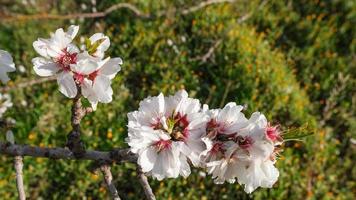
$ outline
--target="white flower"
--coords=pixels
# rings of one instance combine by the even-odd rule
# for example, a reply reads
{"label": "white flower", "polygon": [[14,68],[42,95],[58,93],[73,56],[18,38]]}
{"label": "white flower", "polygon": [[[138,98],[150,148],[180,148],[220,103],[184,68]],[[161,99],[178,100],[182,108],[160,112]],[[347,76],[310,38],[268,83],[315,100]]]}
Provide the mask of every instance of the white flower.
{"label": "white flower", "polygon": [[209,121],[207,125],[206,135],[202,138],[207,148],[202,152],[200,156],[207,168],[209,174],[212,174],[215,183],[222,183],[226,181],[231,183],[235,182],[236,176],[236,172],[239,166],[236,165],[238,158],[237,156],[243,155],[246,153],[240,154],[235,153],[239,150],[239,145],[234,140],[240,130],[248,125],[248,121],[245,117],[243,113],[241,113],[243,107],[232,102],[226,105],[223,109],[218,109],[208,110],[207,106],[204,106],[204,109],[209,116]]}
{"label": "white flower", "polygon": [[91,45],[95,45],[93,44],[97,43],[99,44],[96,48],[94,52],[91,53],[92,56],[97,57],[102,59],[104,56],[104,52],[109,48],[110,44],[110,39],[102,33],[95,33],[89,38]]}
{"label": "white flower", "polygon": [[0,117],[1,119],[4,113],[5,113],[7,109],[13,106],[11,99],[11,97],[7,94],[1,94],[0,92]]}
{"label": "white flower", "polygon": [[107,58],[103,60],[104,53],[110,45],[110,41],[108,37],[101,33],[97,33],[89,38],[88,51],[80,52],[78,48],[72,43],[72,41],[78,32],[79,28],[80,27],[71,25],[65,33],[62,28],[57,29],[50,39],[39,39],[33,43],[34,48],[42,57],[33,58],[34,69],[37,74],[41,76],[52,76],[56,74],[60,92],[70,98],[74,98],[78,93],[78,87],[80,87],[83,96],[89,100],[94,110],[95,110],[98,102],[107,103],[111,102],[113,91],[111,87],[111,81],[120,70],[121,68],[122,62],[121,58]]}
{"label": "white flower", "polygon": [[92,105],[93,109],[95,110],[98,102],[104,103],[108,103],[112,101],[112,97],[113,91],[111,87],[111,81],[120,70],[123,62],[122,62],[121,58],[107,58],[103,60],[90,56],[87,52],[83,52],[78,55],[78,60],[76,64],[71,64],[70,67],[74,74],[74,78],[81,87],[81,91],[84,97],[86,97]]}
{"label": "white flower", "polygon": [[140,104],[139,110],[128,114],[129,121],[128,126],[128,137],[126,140],[131,148],[132,152],[138,154],[138,164],[142,167],[143,171],[160,180],[164,178],[175,178],[180,175],[187,177],[190,173],[190,168],[188,161],[192,162],[193,166],[200,166],[199,155],[204,147],[201,137],[205,133],[207,118],[206,114],[200,112],[201,107],[199,101],[195,99],[189,98],[187,92],[183,90],[178,92],[173,96],[165,97],[161,94],[157,96],[144,99]]}
{"label": "white flower", "polygon": [[245,162],[245,166],[244,167],[240,167],[238,173],[238,180],[239,184],[243,184],[245,185],[244,189],[246,193],[251,193],[256,189],[259,187],[270,188],[272,187],[274,183],[278,180],[279,174],[279,173],[278,169],[274,166],[274,162],[268,159],[265,160],[261,159],[257,159],[249,162]]}
{"label": "white flower", "polygon": [[6,51],[2,50],[0,50],[0,80],[4,83],[6,83],[10,80],[7,74],[8,72],[12,72],[16,70],[15,68],[15,64],[14,64],[12,56]]}
{"label": "white flower", "polygon": [[32,44],[37,53],[38,53],[43,57],[37,57],[32,60],[36,74],[44,77],[57,75],[57,81],[59,85],[59,89],[61,93],[70,98],[74,98],[77,94],[77,89],[73,77],[73,75],[70,70],[70,64],[76,63],[79,50],[72,42],[72,41],[78,32],[79,26],[72,25],[68,28],[68,32],[64,32],[62,28],[56,30],[52,37],[48,39],[44,39],[40,38]]}
{"label": "white flower", "polygon": [[210,118],[207,128],[206,135],[202,138],[207,148],[200,154],[201,158],[205,165],[209,174],[212,174],[215,183],[220,184],[225,182],[234,183],[237,179],[240,184],[245,185],[245,192],[250,193],[259,187],[271,187],[277,181],[279,173],[274,166],[275,145],[277,144],[275,139],[279,136],[275,128],[268,125],[267,120],[264,115],[257,112],[252,114],[251,118],[248,121],[241,112],[244,107],[238,106],[234,103],[229,103],[222,109],[208,110],[207,106],[204,106],[204,110],[209,114]]}
{"label": "white flower", "polygon": [[241,159],[241,163],[244,163],[245,166],[241,168],[238,174],[238,182],[245,185],[245,192],[250,193],[259,187],[271,188],[278,179],[279,174],[278,169],[274,167],[275,160],[274,156],[275,148],[275,143],[268,137],[267,132],[269,126],[266,117],[262,114],[258,112],[254,112],[249,120],[249,125],[241,131],[238,140],[239,145],[244,142],[245,138],[249,138],[250,141],[248,147],[244,148],[248,153],[248,157],[245,159]]}

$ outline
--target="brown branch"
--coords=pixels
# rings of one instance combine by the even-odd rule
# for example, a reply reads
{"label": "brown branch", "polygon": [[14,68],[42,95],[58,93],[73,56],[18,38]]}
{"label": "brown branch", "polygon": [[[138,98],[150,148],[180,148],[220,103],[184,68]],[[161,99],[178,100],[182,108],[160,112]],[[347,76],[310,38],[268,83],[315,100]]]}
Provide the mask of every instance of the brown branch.
{"label": "brown branch", "polygon": [[23,160],[21,156],[15,156],[14,161],[14,165],[16,172],[16,180],[18,193],[19,197],[18,199],[23,200],[27,199],[26,198],[24,187],[23,180],[23,176],[22,172],[23,168]]}
{"label": "brown branch", "polygon": [[[102,12],[90,13],[77,13],[64,15],[46,14],[48,13],[29,15],[18,14],[8,15],[4,15],[0,16],[4,22],[13,21],[39,20],[49,19],[51,20],[55,19],[60,20],[64,20],[82,18],[100,18],[105,17],[110,14],[120,9],[125,8],[133,12],[136,16],[144,19],[155,18],[163,17],[167,15],[167,11],[165,10],[157,11],[155,15],[153,14],[145,13],[139,10],[135,5],[128,3],[120,3],[113,5]],[[176,13],[186,15],[199,10],[207,6],[215,4],[224,3],[231,3],[237,0],[207,0],[195,6],[185,9],[181,10]]]}
{"label": "brown branch", "polygon": [[81,121],[87,113],[92,112],[92,108],[84,108],[82,107],[81,98],[82,94],[81,93],[81,89],[80,85],[77,85],[77,94],[75,98],[73,99],[72,114],[71,119],[72,131],[68,134],[67,138],[67,142],[66,146],[72,151],[73,151],[74,155],[78,157],[82,156],[85,152],[85,147],[83,142],[80,137],[81,133],[80,123]]}
{"label": "brown branch", "polygon": [[207,1],[201,2],[201,3],[195,6],[191,7],[187,9],[182,10],[181,13],[182,15],[186,15],[199,10],[205,7],[213,4],[226,3],[232,3],[236,1],[237,0],[209,0]]}
{"label": "brown branch", "polygon": [[113,200],[120,200],[120,198],[117,190],[113,182],[112,183],[113,177],[109,165],[103,165],[99,167],[104,177],[105,182],[107,186]]}
{"label": "brown branch", "polygon": [[139,181],[144,191],[146,199],[149,200],[154,200],[156,199],[154,194],[150,186],[147,178],[143,172],[142,171],[141,167],[138,164],[136,170],[137,171],[137,175],[139,179]]}
{"label": "brown branch", "polygon": [[54,159],[79,160],[88,160],[99,161],[105,163],[114,163],[129,162],[136,163],[137,159],[137,156],[129,151],[129,149],[122,148],[114,149],[110,151],[104,151],[88,150],[80,157],[76,157],[73,152],[66,148],[53,148],[32,146],[26,145],[22,145],[0,142],[0,154],[11,156],[21,156],[40,157]]}
{"label": "brown branch", "polygon": [[40,84],[51,81],[56,80],[56,77],[54,76],[51,77],[41,78],[33,80],[26,80],[22,82],[18,83],[13,83],[12,85],[8,86],[7,86],[0,88],[0,92],[2,93],[7,92],[11,90],[15,90],[32,86],[38,84]]}

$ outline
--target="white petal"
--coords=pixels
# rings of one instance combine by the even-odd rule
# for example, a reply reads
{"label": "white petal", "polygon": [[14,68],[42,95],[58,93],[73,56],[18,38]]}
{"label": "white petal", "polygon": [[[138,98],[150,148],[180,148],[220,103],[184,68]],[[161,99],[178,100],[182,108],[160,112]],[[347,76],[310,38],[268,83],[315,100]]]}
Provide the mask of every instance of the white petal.
{"label": "white petal", "polygon": [[62,50],[66,48],[68,44],[70,44],[72,42],[72,38],[64,32],[62,28],[58,28],[52,38],[53,46],[51,44],[52,48],[54,46],[60,50]]}
{"label": "white petal", "polygon": [[67,49],[67,52],[71,54],[75,53],[79,53],[80,52],[79,48],[75,45],[71,43],[71,44],[68,45],[66,51]]}
{"label": "white petal", "polygon": [[92,60],[88,57],[83,57],[81,53],[79,56],[78,54],[78,60],[76,64],[71,64],[70,66],[71,70],[82,75],[88,75],[92,73],[97,70],[98,66],[98,63]]}
{"label": "white petal", "polygon": [[12,72],[16,70],[15,67],[15,63],[14,65],[13,60],[10,54],[7,52],[3,50],[0,50],[0,79],[3,83],[7,83],[10,80],[7,74],[7,72]]}
{"label": "white petal", "polygon": [[77,87],[74,80],[73,76],[70,72],[64,71],[60,73],[57,78],[57,84],[58,82],[60,92],[66,96],[70,98],[74,98],[77,94]]}
{"label": "white petal", "polygon": [[156,150],[152,147],[149,147],[147,148],[141,152],[138,159],[138,163],[141,167],[143,172],[147,172],[151,171],[157,158],[157,154]]}
{"label": "white petal", "polygon": [[79,26],[73,25],[71,25],[68,29],[66,34],[72,39],[74,39],[77,34],[79,30]]}
{"label": "white petal", "polygon": [[120,65],[124,64],[121,58],[113,58],[108,61],[101,67],[99,71],[101,75],[105,75],[112,79],[115,77],[116,73],[118,73],[121,69]]}
{"label": "white petal", "polygon": [[39,38],[37,41],[33,42],[33,46],[36,52],[39,54],[44,57],[48,57],[47,48],[48,50],[48,40],[43,39]]}
{"label": "white petal", "polygon": [[108,77],[99,75],[95,78],[93,86],[93,90],[99,101],[100,102],[104,103],[108,103],[112,101],[112,94],[113,92],[110,85],[111,84],[111,80]]}
{"label": "white petal", "polygon": [[35,57],[37,58],[32,59],[32,62],[34,66],[33,68],[37,75],[45,77],[50,76],[52,76],[56,74],[60,69],[60,67],[55,63],[50,60],[43,58],[39,57]]}

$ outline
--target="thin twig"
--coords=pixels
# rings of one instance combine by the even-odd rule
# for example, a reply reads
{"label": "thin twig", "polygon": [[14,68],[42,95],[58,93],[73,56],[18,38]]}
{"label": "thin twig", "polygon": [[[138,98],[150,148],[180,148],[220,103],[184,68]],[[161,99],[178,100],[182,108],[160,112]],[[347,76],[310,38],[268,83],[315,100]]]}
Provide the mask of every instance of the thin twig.
{"label": "thin twig", "polygon": [[15,156],[14,161],[14,165],[16,172],[16,179],[18,194],[20,200],[25,200],[26,198],[24,187],[23,180],[23,172],[22,174],[23,166],[23,160],[21,156]]}
{"label": "thin twig", "polygon": [[129,149],[124,148],[120,148],[114,149],[110,151],[104,151],[88,150],[80,157],[76,157],[73,152],[66,148],[53,148],[32,146],[26,145],[12,144],[8,142],[0,142],[0,154],[10,156],[21,156],[40,157],[54,159],[79,160],[88,160],[99,161],[107,163],[113,163],[130,162],[135,163],[137,160],[137,156],[129,151]]}
{"label": "thin twig", "polygon": [[40,84],[51,81],[56,80],[56,77],[54,76],[51,77],[41,78],[33,80],[26,80],[22,82],[18,83],[15,83],[9,86],[7,86],[0,88],[0,92],[2,93],[7,92],[11,90],[15,90],[32,86],[38,84]]}
{"label": "thin twig", "polygon": [[138,164],[136,170],[137,171],[137,175],[139,179],[139,181],[144,191],[146,199],[149,200],[154,200],[156,199],[154,194],[150,186],[147,178],[143,172],[142,171],[141,167]]}
{"label": "thin twig", "polygon": [[230,88],[233,82],[231,81],[233,80],[228,80],[226,84],[224,92],[222,98],[221,97],[220,107],[223,107],[225,103],[227,96],[230,91]]}
{"label": "thin twig", "polygon": [[113,177],[109,165],[103,165],[99,167],[104,177],[105,182],[107,186],[113,200],[120,200],[120,198],[117,190],[113,182],[112,183]]}
{"label": "thin twig", "polygon": [[213,4],[226,3],[232,3],[236,1],[237,0],[209,0],[207,1],[201,2],[201,3],[195,6],[191,7],[187,9],[185,9],[180,12],[182,15],[186,15],[199,10],[205,7]]}
{"label": "thin twig", "polygon": [[[205,63],[213,56],[216,49],[222,42],[227,36],[227,35],[230,31],[231,30],[237,26],[235,25],[241,24],[248,20],[248,19],[252,17],[254,11],[251,11],[244,15],[243,15],[237,19],[237,23],[236,24],[234,23],[229,26],[224,30],[219,39],[217,39],[205,54],[201,56],[199,56],[192,58],[192,61],[200,60],[202,65],[203,64]],[[257,11],[261,10],[268,2],[268,0],[265,0],[261,2],[261,4],[257,7]],[[224,1],[227,2],[234,2],[232,1]],[[217,2],[218,1],[214,2],[217,3]]]}
{"label": "thin twig", "polygon": [[[154,18],[158,18],[163,17],[167,15],[167,11],[165,10],[158,11],[154,14],[145,13],[139,10],[135,5],[128,3],[118,3],[108,8],[101,12],[89,13],[78,13],[63,15],[47,14],[47,13],[31,15],[16,14],[10,15],[4,15],[0,16],[4,22],[13,21],[39,20],[49,19],[54,20],[52,19],[63,20],[83,18],[100,18],[105,17],[110,14],[120,9],[125,8],[133,12],[137,17],[145,19]],[[207,6],[215,4],[224,3],[231,3],[237,0],[208,0],[201,3],[195,6],[185,9],[178,11],[177,14],[186,15],[199,10]]]}

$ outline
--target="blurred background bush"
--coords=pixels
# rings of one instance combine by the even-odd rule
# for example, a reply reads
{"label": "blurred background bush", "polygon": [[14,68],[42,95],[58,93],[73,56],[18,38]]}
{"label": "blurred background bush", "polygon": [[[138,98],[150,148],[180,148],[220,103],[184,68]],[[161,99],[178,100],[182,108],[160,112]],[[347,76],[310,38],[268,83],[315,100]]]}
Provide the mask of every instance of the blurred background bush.
{"label": "blurred background bush", "polygon": [[[257,109],[266,114],[269,120],[287,127],[299,126],[307,122],[316,130],[314,135],[301,142],[287,142],[277,164],[281,176],[272,189],[259,189],[250,195],[245,194],[238,184],[215,185],[207,175],[196,168],[190,177],[160,181],[149,180],[158,199],[355,199],[356,175],[355,161],[356,139],[355,102],[356,1],[352,0],[238,0],[234,2],[217,3],[200,7],[202,1],[175,0],[165,1],[131,0],[124,1],[135,6],[142,13],[136,14],[127,8],[120,8],[101,18],[86,18],[56,19],[67,14],[100,12],[122,1],[68,0],[0,0],[0,48],[13,53],[17,67],[17,73],[12,73],[10,85],[38,78],[32,69],[31,58],[36,56],[31,43],[39,37],[46,37],[57,28],[80,24],[80,35],[89,36],[96,32],[103,32],[111,38],[110,55],[123,57],[124,65],[113,83],[114,101],[109,104],[100,104],[97,111],[85,118],[83,123],[84,139],[88,149],[108,150],[117,147],[126,147],[124,140],[127,134],[127,112],[137,109],[139,101],[149,95],[156,95],[160,92],[171,94],[184,87],[189,94],[214,108],[222,106],[231,101],[247,105],[246,116]],[[41,146],[65,146],[66,135],[70,130],[70,111],[71,101],[59,93],[56,82],[51,81],[29,87],[12,89],[9,93],[14,105],[3,117],[16,119],[16,124],[13,129],[17,142]],[[90,161],[61,161],[36,158],[26,158],[24,171],[26,191],[30,199],[108,199],[109,195],[100,175],[90,173]],[[135,176],[135,166],[131,164],[113,166],[114,180],[123,199],[143,199],[143,193]],[[17,199],[12,158],[0,156],[0,199]],[[55,19],[49,19],[47,14],[56,15]],[[78,43],[83,39],[76,37]]]}

